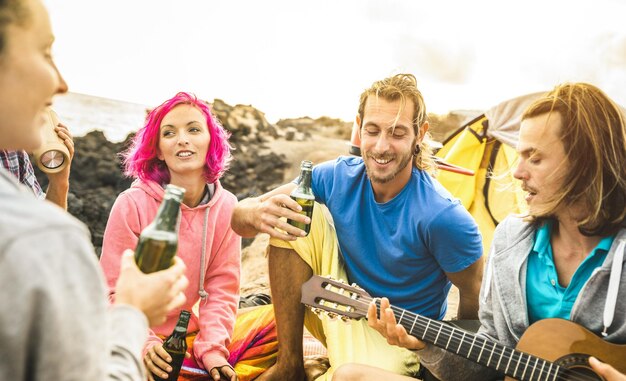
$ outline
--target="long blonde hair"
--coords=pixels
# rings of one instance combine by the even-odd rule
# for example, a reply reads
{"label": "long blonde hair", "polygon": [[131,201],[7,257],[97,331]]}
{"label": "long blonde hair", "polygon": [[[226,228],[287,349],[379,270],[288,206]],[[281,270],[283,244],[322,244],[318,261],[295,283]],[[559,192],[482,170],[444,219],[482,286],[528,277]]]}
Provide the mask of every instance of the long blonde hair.
{"label": "long blonde hair", "polygon": [[559,113],[562,119],[562,125],[558,134],[563,144],[567,159],[568,169],[564,175],[563,186],[532,219],[538,222],[550,216],[558,207],[571,205],[575,203],[581,205],[587,214],[578,223],[579,231],[583,234],[604,236],[614,234],[625,225],[626,215],[626,129],[624,112],[601,89],[586,83],[566,83],[556,87],[549,93],[529,106],[522,116],[522,120],[549,113]]}

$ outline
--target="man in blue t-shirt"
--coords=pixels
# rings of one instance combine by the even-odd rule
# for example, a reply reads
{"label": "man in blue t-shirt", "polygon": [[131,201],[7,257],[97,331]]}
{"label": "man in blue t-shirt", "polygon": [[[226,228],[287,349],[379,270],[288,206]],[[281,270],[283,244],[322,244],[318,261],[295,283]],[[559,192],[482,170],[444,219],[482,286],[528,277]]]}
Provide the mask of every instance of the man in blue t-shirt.
{"label": "man in blue t-shirt", "polygon": [[[301,207],[288,196],[297,184],[286,184],[262,196],[241,201],[236,208],[232,220],[233,230],[248,238],[260,232],[267,233],[272,237],[269,252],[270,281],[278,329],[279,353],[276,364],[257,380],[300,380],[304,377],[302,341],[303,324],[327,346],[331,368],[320,380],[329,379],[333,369],[346,362],[374,363],[396,373],[413,375],[420,365],[413,352],[390,345],[364,322],[354,322],[349,326],[314,317],[300,304],[301,286],[312,274],[329,275],[355,283],[373,296],[389,296],[394,304],[411,312],[437,319],[443,318],[447,309],[446,298],[452,283],[460,290],[459,319],[477,319],[478,296],[483,268],[481,237],[472,216],[429,173],[433,167],[430,148],[425,141],[428,128],[425,106],[413,75],[401,74],[376,82],[361,95],[356,123],[360,126],[362,158],[344,157],[313,167],[312,188],[317,202],[326,205],[333,221],[327,221],[319,204],[315,206],[312,220],[299,213]],[[309,235],[287,223],[285,218],[312,224]]]}

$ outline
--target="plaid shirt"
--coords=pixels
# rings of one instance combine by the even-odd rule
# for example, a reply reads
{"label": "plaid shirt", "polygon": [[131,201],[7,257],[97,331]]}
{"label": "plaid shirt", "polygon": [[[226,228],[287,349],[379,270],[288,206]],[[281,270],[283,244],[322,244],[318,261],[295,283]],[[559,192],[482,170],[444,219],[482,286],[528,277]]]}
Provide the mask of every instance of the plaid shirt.
{"label": "plaid shirt", "polygon": [[34,170],[28,155],[25,151],[10,151],[0,150],[0,165],[5,168],[17,178],[19,182],[31,189],[36,196],[44,199],[45,195],[38,182],[34,173]]}

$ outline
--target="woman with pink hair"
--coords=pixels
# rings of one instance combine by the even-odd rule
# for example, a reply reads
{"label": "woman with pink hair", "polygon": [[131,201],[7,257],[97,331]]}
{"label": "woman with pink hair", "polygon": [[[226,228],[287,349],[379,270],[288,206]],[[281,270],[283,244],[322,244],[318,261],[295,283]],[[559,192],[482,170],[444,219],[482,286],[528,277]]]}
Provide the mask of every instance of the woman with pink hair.
{"label": "woman with pink hair", "polygon": [[[184,362],[191,368],[204,368],[214,380],[224,379],[233,381],[238,379],[228,360],[229,354],[228,346],[233,333],[239,297],[241,238],[230,228],[230,217],[237,201],[235,196],[221,186],[219,179],[228,167],[231,158],[227,132],[212,114],[207,103],[188,93],[181,92],[154,109],[147,116],[145,124],[137,133],[127,151],[123,153],[125,174],[136,179],[130,188],[120,194],[114,204],[106,227],[100,261],[109,285],[111,298],[115,297],[115,284],[119,275],[122,248],[135,247],[141,232],[154,218],[164,195],[164,187],[170,183],[186,189],[181,207],[178,254],[187,266],[186,275],[190,282],[186,292],[187,301],[182,309],[192,312],[188,330],[189,352],[193,355]],[[172,311],[165,323],[151,328],[150,336],[144,348],[144,362],[150,373],[162,378],[167,378],[170,367],[167,354],[162,347],[163,338],[170,334],[176,324],[180,309]],[[198,303],[198,309],[192,309]]]}

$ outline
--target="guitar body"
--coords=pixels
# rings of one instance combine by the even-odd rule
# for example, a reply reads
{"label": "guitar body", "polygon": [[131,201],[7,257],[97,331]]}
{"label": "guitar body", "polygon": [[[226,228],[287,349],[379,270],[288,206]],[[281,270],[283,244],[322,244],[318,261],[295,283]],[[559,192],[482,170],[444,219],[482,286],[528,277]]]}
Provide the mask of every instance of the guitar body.
{"label": "guitar body", "polygon": [[[621,345],[609,343],[601,339],[590,331],[579,325],[570,321],[561,319],[545,319],[532,324],[522,336],[515,349],[555,363],[567,369],[574,369],[587,374],[593,379],[602,380],[588,365],[588,357],[593,356],[604,362],[608,363],[621,372],[626,373],[626,345]],[[514,380],[508,376],[505,380]],[[565,381],[569,378],[558,379]]]}

